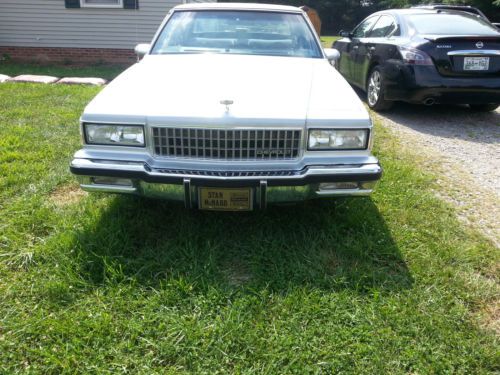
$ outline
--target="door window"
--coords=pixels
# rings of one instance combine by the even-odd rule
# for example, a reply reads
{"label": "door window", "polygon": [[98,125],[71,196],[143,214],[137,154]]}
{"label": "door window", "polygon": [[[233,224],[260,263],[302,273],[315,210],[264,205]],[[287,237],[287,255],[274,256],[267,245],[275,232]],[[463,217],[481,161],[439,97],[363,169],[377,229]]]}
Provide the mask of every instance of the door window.
{"label": "door window", "polygon": [[378,20],[372,29],[369,35],[369,37],[376,38],[381,37],[385,37],[391,35],[394,30],[395,32],[396,26],[394,19],[390,16],[386,15],[382,15]]}
{"label": "door window", "polygon": [[353,37],[358,38],[360,38],[367,37],[372,27],[377,20],[379,16],[374,16],[367,19],[357,26],[353,33]]}

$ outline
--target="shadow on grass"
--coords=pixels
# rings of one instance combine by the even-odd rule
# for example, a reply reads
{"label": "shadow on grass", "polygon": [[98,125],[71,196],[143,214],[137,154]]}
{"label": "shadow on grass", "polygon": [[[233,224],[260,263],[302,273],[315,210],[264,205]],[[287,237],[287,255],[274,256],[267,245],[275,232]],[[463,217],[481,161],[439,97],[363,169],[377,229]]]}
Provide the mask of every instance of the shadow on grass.
{"label": "shadow on grass", "polygon": [[331,290],[354,289],[365,293],[375,288],[379,290],[394,290],[410,288],[413,281],[408,269],[385,223],[373,201],[368,198],[346,199],[307,202],[291,206],[271,206],[268,210],[245,213],[227,213],[188,211],[178,204],[132,197],[116,196],[95,225],[77,234],[76,238],[81,276],[96,286],[131,281],[147,287],[156,287],[170,280],[183,280],[196,288],[206,290],[212,287],[232,289],[243,287],[253,289],[267,288],[276,292],[286,292],[289,288],[304,287]]}

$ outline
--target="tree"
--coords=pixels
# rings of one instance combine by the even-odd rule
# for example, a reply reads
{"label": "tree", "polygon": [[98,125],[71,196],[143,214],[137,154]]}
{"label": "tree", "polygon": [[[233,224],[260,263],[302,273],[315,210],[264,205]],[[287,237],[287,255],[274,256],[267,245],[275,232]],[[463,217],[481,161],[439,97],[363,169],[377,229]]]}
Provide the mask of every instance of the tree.
{"label": "tree", "polygon": [[376,3],[369,0],[276,0],[265,0],[261,1],[251,0],[228,0],[232,2],[257,2],[299,6],[305,5],[316,10],[320,16],[322,21],[322,34],[337,34],[341,29],[350,30],[363,19],[370,14],[378,10]]}
{"label": "tree", "polygon": [[315,9],[321,18],[322,22],[322,34],[327,35],[329,34],[334,35],[338,34],[339,30],[351,30],[368,15],[379,10],[394,8],[404,8],[414,5],[430,3],[441,3],[467,5],[475,6],[485,13],[486,16],[493,22],[500,22],[500,0],[440,0],[436,1],[428,0],[382,0],[378,1],[374,0],[264,0],[260,1],[256,0],[224,0],[235,2],[256,2],[269,3],[299,6],[305,5]]}

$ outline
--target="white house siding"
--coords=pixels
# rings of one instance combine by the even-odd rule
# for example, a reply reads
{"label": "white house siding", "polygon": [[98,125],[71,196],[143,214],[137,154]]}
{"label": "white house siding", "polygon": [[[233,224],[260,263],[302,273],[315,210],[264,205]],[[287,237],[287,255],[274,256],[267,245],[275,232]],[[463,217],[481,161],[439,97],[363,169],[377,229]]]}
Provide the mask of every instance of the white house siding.
{"label": "white house siding", "polygon": [[139,0],[139,10],[90,8],[66,9],[64,0],[0,0],[0,46],[13,47],[23,47],[90,48],[131,49],[138,43],[151,41],[153,35],[168,11],[174,6],[184,2],[180,0]]}

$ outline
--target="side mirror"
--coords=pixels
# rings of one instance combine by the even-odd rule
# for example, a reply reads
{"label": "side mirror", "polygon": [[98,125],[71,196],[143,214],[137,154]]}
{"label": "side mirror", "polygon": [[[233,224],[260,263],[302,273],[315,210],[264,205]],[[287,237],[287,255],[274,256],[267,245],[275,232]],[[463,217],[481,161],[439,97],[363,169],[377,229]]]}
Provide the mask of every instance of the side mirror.
{"label": "side mirror", "polygon": [[346,38],[351,38],[353,36],[352,32],[346,31],[341,30],[339,33],[340,36]]}
{"label": "side mirror", "polygon": [[325,48],[324,51],[327,58],[330,62],[334,62],[338,60],[340,58],[340,54],[338,50],[333,48]]}
{"label": "side mirror", "polygon": [[135,54],[140,58],[147,54],[149,51],[151,47],[151,45],[147,43],[142,43],[135,46]]}

